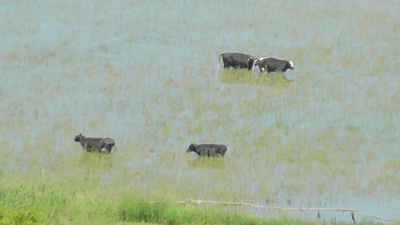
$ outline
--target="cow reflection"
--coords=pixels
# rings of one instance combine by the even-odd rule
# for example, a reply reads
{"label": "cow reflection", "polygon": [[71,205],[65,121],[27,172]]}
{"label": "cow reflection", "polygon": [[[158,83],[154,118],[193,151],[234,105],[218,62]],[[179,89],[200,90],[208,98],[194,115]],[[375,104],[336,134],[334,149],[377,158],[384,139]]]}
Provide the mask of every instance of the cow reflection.
{"label": "cow reflection", "polygon": [[190,168],[209,169],[224,169],[225,167],[224,159],[221,157],[197,157],[196,159],[192,159],[186,158],[185,160],[189,167]]}
{"label": "cow reflection", "polygon": [[107,171],[112,169],[113,165],[112,161],[113,161],[112,157],[105,157],[101,154],[93,154],[85,152],[83,152],[77,161],[78,167],[83,168],[99,171]]}
{"label": "cow reflection", "polygon": [[251,84],[269,86],[281,86],[288,87],[292,85],[292,80],[288,79],[282,72],[270,73],[267,74],[263,73],[254,73],[250,71],[244,70],[224,70],[218,77],[219,81],[224,83],[241,84]]}

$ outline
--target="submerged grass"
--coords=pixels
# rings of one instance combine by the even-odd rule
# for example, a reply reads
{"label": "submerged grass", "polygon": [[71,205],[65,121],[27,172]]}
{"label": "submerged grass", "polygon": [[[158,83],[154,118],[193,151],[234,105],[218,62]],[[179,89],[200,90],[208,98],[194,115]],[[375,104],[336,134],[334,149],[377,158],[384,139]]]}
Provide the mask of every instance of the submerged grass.
{"label": "submerged grass", "polygon": [[290,80],[282,73],[269,73],[271,74],[264,73],[256,74],[251,71],[245,70],[224,69],[218,76],[219,81],[226,83],[247,84],[254,84],[268,86],[289,86],[292,84],[292,80]]}

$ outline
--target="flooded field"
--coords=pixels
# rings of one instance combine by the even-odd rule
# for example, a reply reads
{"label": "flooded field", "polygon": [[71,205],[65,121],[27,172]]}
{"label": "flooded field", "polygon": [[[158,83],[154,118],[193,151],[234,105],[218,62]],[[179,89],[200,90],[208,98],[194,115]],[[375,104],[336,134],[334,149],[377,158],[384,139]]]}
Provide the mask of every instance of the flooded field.
{"label": "flooded field", "polygon": [[[116,194],[131,190],[176,200],[193,199],[252,202],[271,206],[298,207],[357,208],[360,212],[399,220],[400,204],[400,115],[400,50],[400,4],[394,1],[218,1],[61,1],[22,1],[0,2],[0,20],[3,25],[0,36],[0,141],[4,153],[0,160],[0,173],[3,181],[40,181],[79,184],[85,180],[92,179],[94,190]],[[274,74],[218,69],[218,56],[224,52],[243,52],[262,57],[270,56],[294,61],[294,70]],[[72,138],[79,133],[93,137],[112,137],[119,148],[115,155],[86,154]],[[185,153],[191,142],[199,143],[221,143],[229,147],[225,157],[217,159],[197,159],[196,153]],[[338,218],[351,223],[350,215],[337,213]],[[334,213],[320,213],[328,221]],[[316,218],[316,214],[309,213],[301,217]],[[86,195],[78,191],[77,197]]]}

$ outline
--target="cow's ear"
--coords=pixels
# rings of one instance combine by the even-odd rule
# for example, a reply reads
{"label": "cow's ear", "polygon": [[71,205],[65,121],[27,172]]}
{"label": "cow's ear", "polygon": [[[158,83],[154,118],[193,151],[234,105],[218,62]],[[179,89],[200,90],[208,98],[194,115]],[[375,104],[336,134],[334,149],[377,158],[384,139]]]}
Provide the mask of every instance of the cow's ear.
{"label": "cow's ear", "polygon": [[197,145],[198,144],[194,143],[194,146],[197,147]]}

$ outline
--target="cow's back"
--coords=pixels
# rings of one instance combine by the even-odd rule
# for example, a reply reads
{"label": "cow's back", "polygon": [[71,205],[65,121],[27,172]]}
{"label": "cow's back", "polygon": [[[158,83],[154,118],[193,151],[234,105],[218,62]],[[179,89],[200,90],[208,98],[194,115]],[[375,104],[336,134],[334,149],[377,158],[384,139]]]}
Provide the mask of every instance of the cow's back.
{"label": "cow's back", "polygon": [[222,57],[225,69],[227,67],[233,66],[232,67],[236,68],[240,67],[241,68],[251,68],[252,64],[253,66],[253,61],[250,62],[251,58],[253,60],[257,57],[254,57],[250,55],[242,53],[222,53],[220,56]]}
{"label": "cow's back", "polygon": [[115,145],[115,142],[112,138],[108,137],[106,138],[104,138],[104,142],[107,144],[110,144]]}
{"label": "cow's back", "polygon": [[275,70],[284,70],[287,64],[287,61],[285,60],[274,58],[268,58],[266,59],[266,63],[268,67],[269,68]]}
{"label": "cow's back", "polygon": [[240,64],[244,66],[248,66],[248,62],[249,60],[252,56],[247,54],[241,53],[229,53],[231,54],[230,56],[232,60],[236,63]]}

